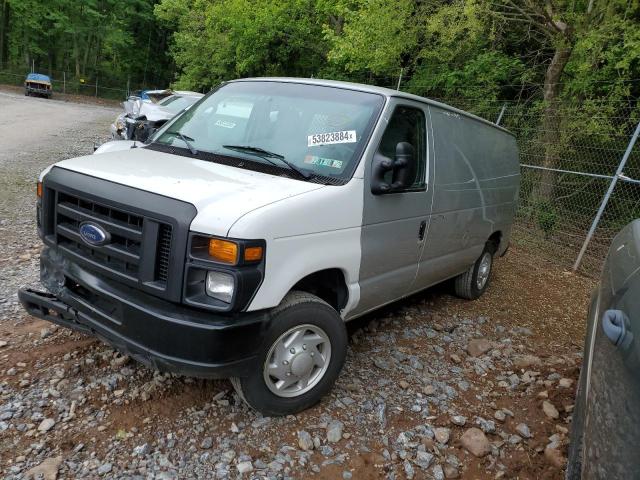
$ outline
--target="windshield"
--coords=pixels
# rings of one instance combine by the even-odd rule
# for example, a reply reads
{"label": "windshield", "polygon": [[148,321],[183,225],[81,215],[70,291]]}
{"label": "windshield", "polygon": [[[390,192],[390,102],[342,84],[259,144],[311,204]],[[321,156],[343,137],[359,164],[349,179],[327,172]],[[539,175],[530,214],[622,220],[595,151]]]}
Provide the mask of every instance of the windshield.
{"label": "windshield", "polygon": [[[196,106],[187,111],[160,131],[154,141],[200,155],[205,152],[251,160],[240,164],[244,168],[251,168],[251,162],[270,163],[285,171],[298,171],[302,178],[315,176],[348,179],[353,172],[383,104],[383,97],[380,95],[332,87],[268,81],[244,81],[226,84],[208,96]],[[185,145],[186,138],[190,146]]]}
{"label": "windshield", "polygon": [[179,112],[198,101],[199,99],[198,97],[188,96],[175,96],[175,95],[162,100],[158,103],[163,107],[170,112],[175,114]]}

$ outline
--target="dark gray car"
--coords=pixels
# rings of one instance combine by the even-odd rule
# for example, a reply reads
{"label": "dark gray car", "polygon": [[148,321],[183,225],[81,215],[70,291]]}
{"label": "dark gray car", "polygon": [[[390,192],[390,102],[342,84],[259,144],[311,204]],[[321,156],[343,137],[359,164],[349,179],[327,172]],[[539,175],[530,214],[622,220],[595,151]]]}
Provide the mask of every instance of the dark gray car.
{"label": "dark gray car", "polygon": [[571,480],[578,479],[639,479],[640,475],[640,340],[636,335],[640,335],[640,220],[635,220],[621,231],[612,242],[598,288],[594,293],[589,312],[583,364],[574,412],[567,478]]}

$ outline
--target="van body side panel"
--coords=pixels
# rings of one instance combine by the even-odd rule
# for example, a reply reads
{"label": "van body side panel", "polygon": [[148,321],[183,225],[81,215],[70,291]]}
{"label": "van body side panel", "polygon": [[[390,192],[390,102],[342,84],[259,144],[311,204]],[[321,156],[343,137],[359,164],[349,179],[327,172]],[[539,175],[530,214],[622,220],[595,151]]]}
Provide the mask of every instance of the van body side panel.
{"label": "van body side panel", "polygon": [[[361,243],[362,257],[360,268],[360,302],[352,313],[358,315],[407,295],[416,277],[418,260],[420,256],[424,242],[419,239],[420,224],[428,221],[432,192],[428,187],[421,191],[417,191],[379,195],[373,195],[370,188],[373,157],[396,106],[400,105],[407,106],[422,110],[426,119],[428,115],[427,105],[403,99],[390,99],[370,144],[375,148],[370,149],[370,155],[365,158],[364,185],[364,198]],[[430,174],[428,145],[430,141],[427,125],[426,157],[427,165],[426,173],[427,179]]]}
{"label": "van body side panel", "polygon": [[518,155],[515,139],[509,134],[468,117],[434,106],[429,106],[434,142],[434,160],[433,209],[426,245],[421,257],[415,288],[420,289],[463,272],[479,257],[489,236],[496,231],[510,231],[515,212],[519,183],[519,172]]}

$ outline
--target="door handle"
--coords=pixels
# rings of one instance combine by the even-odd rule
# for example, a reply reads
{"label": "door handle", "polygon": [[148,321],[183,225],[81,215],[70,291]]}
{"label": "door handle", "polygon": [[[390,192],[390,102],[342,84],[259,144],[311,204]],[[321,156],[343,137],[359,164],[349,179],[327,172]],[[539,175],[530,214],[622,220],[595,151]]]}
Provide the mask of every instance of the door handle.
{"label": "door handle", "polygon": [[426,220],[424,220],[420,223],[418,235],[420,241],[424,240],[425,233],[426,229]]}
{"label": "door handle", "polygon": [[605,334],[611,343],[617,347],[621,346],[624,344],[628,344],[630,339],[633,337],[629,329],[629,321],[626,315],[621,310],[606,310],[602,317],[602,327]]}

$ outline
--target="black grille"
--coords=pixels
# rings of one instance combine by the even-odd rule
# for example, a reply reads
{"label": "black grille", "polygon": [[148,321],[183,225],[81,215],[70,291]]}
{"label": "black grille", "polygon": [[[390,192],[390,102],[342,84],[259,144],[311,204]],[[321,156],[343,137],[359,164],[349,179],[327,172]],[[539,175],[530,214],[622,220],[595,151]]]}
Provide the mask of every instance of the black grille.
{"label": "black grille", "polygon": [[[172,229],[171,225],[161,223],[107,204],[59,191],[56,196],[55,236],[57,244],[62,248],[90,262],[99,268],[104,268],[136,282],[157,282],[160,287],[166,286],[170,256]],[[109,233],[110,239],[107,244],[100,246],[93,246],[82,241],[79,231],[81,224],[87,221],[95,222]],[[152,278],[145,278],[148,270],[142,267],[142,244],[149,245],[156,254],[154,259],[148,259],[156,266]],[[145,239],[147,235],[157,238]]]}
{"label": "black grille", "polygon": [[[90,271],[98,275],[103,288],[108,288],[110,280],[172,302],[181,302],[189,227],[197,212],[192,204],[135,188],[57,167],[53,167],[43,180],[42,211],[41,215],[42,227],[39,232],[47,246],[55,249],[70,261],[69,271],[70,279],[82,285],[83,271]],[[109,240],[103,245],[93,246],[86,243],[80,235],[80,226],[86,220],[98,225],[108,233]]]}
{"label": "black grille", "polygon": [[159,230],[156,257],[156,261],[155,276],[158,281],[166,283],[168,278],[170,257],[171,249],[172,229],[171,225],[161,224]]}

